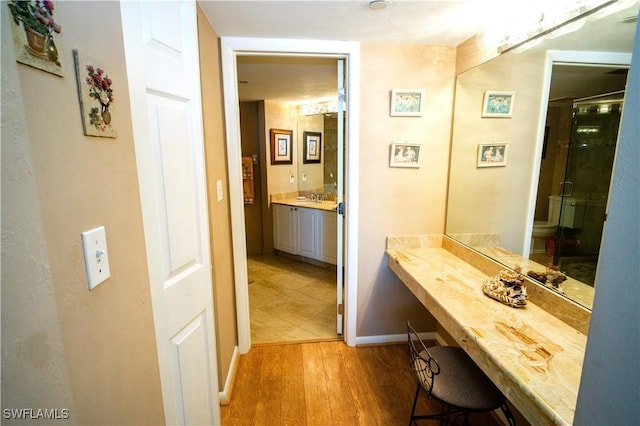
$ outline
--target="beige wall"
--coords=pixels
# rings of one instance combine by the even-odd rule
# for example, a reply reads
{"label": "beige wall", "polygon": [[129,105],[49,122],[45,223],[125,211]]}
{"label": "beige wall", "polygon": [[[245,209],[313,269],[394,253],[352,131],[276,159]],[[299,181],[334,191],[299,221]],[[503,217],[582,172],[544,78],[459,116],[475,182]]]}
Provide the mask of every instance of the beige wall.
{"label": "beige wall", "polygon": [[[295,143],[297,129],[296,125],[297,117],[297,108],[290,105],[275,101],[265,100],[264,104],[265,112],[265,136],[267,140],[267,173],[268,195],[295,192],[298,187],[298,165],[296,159],[298,148]],[[293,149],[292,156],[293,164],[281,164],[271,165],[271,156],[270,129],[292,130],[293,134],[292,149]],[[289,177],[291,173],[294,177],[294,181],[290,182]]]}
{"label": "beige wall", "polygon": [[[387,258],[384,254],[387,235],[443,233],[448,166],[450,130],[453,100],[453,86],[455,78],[455,48],[411,45],[361,44],[360,194],[358,284],[358,302],[357,335],[363,336],[405,333],[406,320],[410,320],[422,330],[435,330],[435,321],[387,266]],[[424,111],[422,117],[389,117],[390,91],[395,88],[421,88],[425,90]],[[423,143],[420,169],[389,168],[390,143],[405,141]]]}
{"label": "beige wall", "polygon": [[[217,35],[209,24],[198,6],[198,26],[200,50],[201,82],[206,164],[208,187],[208,195],[214,296],[219,386],[221,391],[228,376],[232,356],[237,342],[234,277],[231,232],[226,149],[222,95],[219,50]],[[218,180],[222,182],[223,192],[223,199],[218,202],[216,184]]]}
{"label": "beige wall", "polygon": [[[164,419],[154,332],[130,113],[119,8],[116,2],[56,2],[57,21],[63,26],[63,42],[57,47],[66,72],[62,78],[15,62],[7,8],[2,5],[2,378],[2,408],[69,408],[73,424],[162,424]],[[119,136],[115,139],[84,137],[82,127],[71,48],[77,48],[102,60],[112,80],[116,99],[112,114]],[[87,287],[80,233],[99,225],[106,227],[111,273],[111,278],[90,292]]]}

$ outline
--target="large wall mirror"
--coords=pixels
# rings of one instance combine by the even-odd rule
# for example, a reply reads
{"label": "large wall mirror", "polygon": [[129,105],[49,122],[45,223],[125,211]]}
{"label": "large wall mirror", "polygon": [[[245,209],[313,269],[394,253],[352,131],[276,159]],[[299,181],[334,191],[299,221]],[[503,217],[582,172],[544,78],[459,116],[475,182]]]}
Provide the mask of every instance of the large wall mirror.
{"label": "large wall mirror", "polygon": [[619,126],[638,12],[637,2],[620,2],[546,35],[536,46],[512,50],[460,74],[457,78],[446,229],[446,234],[493,258],[509,268],[521,266],[524,274],[530,271],[544,273],[550,265],[566,273],[567,279],[558,285],[540,277],[540,284],[560,293],[588,309],[592,306],[598,257]]}

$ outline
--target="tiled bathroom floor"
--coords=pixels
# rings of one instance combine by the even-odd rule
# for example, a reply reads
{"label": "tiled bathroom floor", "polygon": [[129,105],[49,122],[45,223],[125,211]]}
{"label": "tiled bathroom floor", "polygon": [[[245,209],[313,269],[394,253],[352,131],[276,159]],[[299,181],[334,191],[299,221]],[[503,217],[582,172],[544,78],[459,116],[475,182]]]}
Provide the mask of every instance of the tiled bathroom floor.
{"label": "tiled bathroom floor", "polygon": [[301,262],[282,256],[260,256],[250,255],[248,259],[249,293],[251,337],[254,344],[292,342],[320,340],[336,340],[340,338],[336,333],[336,275],[335,268],[329,269]]}

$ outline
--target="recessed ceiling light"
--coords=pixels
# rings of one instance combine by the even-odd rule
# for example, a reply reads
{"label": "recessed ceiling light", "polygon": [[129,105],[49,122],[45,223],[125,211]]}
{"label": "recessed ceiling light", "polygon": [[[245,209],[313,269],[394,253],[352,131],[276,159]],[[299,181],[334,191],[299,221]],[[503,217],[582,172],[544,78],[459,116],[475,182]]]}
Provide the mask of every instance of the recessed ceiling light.
{"label": "recessed ceiling light", "polygon": [[385,9],[389,6],[389,2],[386,0],[373,0],[369,2],[369,8],[373,10],[381,10]]}

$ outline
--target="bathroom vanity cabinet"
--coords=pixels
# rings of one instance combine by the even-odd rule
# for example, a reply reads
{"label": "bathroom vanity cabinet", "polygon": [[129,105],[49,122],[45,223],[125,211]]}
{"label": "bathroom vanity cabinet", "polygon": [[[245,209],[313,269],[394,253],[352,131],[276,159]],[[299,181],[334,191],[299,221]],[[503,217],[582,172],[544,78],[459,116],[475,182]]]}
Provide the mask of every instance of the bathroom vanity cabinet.
{"label": "bathroom vanity cabinet", "polygon": [[307,207],[285,204],[272,203],[274,242],[274,248],[284,252],[309,258],[332,264],[337,264],[337,215],[335,211],[319,208]]}

